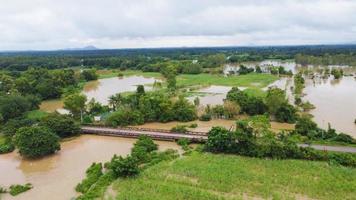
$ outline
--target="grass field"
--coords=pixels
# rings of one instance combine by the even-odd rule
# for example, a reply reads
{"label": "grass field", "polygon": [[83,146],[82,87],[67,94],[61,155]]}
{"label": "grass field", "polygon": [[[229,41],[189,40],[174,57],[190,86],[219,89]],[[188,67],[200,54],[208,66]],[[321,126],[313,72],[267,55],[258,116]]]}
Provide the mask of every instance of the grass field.
{"label": "grass field", "polygon": [[[177,86],[184,87],[196,85],[211,85],[232,86],[251,87],[260,88],[265,87],[274,81],[278,80],[278,77],[270,74],[259,74],[253,73],[245,75],[237,76],[231,76],[227,77],[220,75],[202,73],[202,74],[193,75],[187,74],[182,74],[177,76]],[[105,78],[116,77],[120,73],[126,76],[139,75],[146,77],[162,78],[161,74],[157,72],[145,72],[134,70],[117,71],[117,70],[111,71],[113,70],[98,70],[99,78]]]}
{"label": "grass field", "polygon": [[188,200],[239,199],[326,199],[338,200],[355,199],[356,195],[356,169],[335,166],[331,166],[324,162],[319,162],[292,160],[268,160],[228,155],[219,155],[194,153],[190,156],[181,158],[169,163],[162,163],[151,168],[142,173],[139,177],[131,179],[118,180],[114,183],[113,188],[117,193],[116,199],[120,199],[131,200],[129,199],[154,200],[158,199],[167,200]]}
{"label": "grass field", "polygon": [[230,86],[253,87],[258,87],[260,88],[265,87],[271,83],[272,83],[277,80],[278,80],[278,77],[270,74],[258,74],[252,73],[250,74],[237,76],[233,76],[225,77],[221,75],[205,74],[190,75],[186,74],[180,75],[177,78],[177,85],[180,86],[187,87],[185,86],[200,85],[213,85]]}

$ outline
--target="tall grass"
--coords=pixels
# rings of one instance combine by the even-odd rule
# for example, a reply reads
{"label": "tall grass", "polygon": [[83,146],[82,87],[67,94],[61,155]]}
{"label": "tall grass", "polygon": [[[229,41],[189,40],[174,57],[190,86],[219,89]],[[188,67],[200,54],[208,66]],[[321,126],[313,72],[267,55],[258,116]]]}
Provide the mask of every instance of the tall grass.
{"label": "tall grass", "polygon": [[294,160],[270,160],[229,155],[218,155],[193,153],[192,155],[175,161],[162,163],[149,169],[135,179],[131,179],[119,180],[114,184],[114,188],[118,193],[117,199],[153,199],[190,199],[195,200],[228,199],[240,199],[248,197],[255,197],[279,199],[313,198],[318,199],[355,199],[356,195],[356,169],[335,166],[331,166],[325,162],[317,162]]}

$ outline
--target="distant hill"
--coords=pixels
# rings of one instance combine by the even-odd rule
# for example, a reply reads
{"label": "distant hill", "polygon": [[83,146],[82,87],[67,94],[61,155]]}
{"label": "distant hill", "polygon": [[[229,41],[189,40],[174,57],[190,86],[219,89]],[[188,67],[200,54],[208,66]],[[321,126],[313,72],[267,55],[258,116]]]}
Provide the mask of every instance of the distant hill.
{"label": "distant hill", "polygon": [[60,49],[60,51],[64,51],[62,50],[67,51],[76,51],[91,50],[98,50],[100,49],[92,45],[89,46],[86,46],[82,48],[72,48]]}

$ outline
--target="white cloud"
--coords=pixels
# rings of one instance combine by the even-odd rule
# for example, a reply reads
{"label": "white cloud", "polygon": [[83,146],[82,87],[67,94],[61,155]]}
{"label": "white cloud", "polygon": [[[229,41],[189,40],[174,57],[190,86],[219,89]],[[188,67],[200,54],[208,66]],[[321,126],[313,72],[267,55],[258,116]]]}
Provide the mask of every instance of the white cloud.
{"label": "white cloud", "polygon": [[30,1],[16,0],[0,0],[0,50],[33,49],[54,49],[70,47],[79,47],[87,45],[95,45],[101,48],[127,48],[150,47],[188,46],[276,45],[334,43],[345,43],[356,40],[356,1],[348,0],[317,0],[313,1],[303,0],[256,0],[252,1],[238,0],[109,0],[98,1],[94,0],[34,0]]}

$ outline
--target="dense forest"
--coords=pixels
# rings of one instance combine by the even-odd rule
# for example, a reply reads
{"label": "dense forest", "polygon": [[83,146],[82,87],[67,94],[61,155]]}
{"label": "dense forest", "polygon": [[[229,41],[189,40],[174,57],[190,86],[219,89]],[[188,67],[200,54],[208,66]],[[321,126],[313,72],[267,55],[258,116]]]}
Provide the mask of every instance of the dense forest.
{"label": "dense forest", "polygon": [[214,66],[220,62],[226,61],[228,62],[261,61],[265,59],[296,59],[298,63],[305,64],[321,63],[326,64],[350,64],[355,62],[356,45],[317,45],[315,46],[296,46],[252,47],[230,47],[208,48],[168,48],[146,49],[128,49],[108,50],[66,51],[37,51],[15,52],[0,52],[0,69],[4,69],[12,71],[22,71],[26,70],[30,67],[39,67],[53,69],[76,67],[116,68],[119,69],[138,69],[148,71],[154,71],[162,65],[166,65],[171,62],[184,65],[184,62],[195,60],[200,63],[202,68],[206,68]]}

